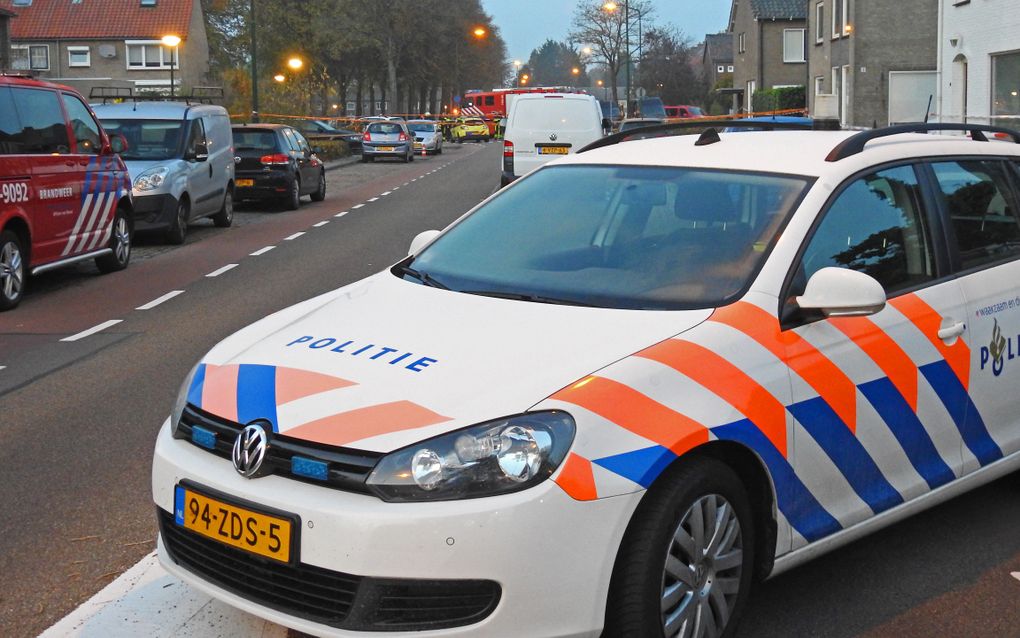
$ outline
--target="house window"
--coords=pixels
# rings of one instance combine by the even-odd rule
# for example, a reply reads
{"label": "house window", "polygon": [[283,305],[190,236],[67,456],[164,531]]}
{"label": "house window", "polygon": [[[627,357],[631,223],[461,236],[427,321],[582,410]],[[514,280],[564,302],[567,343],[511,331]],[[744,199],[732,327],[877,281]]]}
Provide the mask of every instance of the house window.
{"label": "house window", "polygon": [[26,46],[12,46],[11,50],[12,56],[11,64],[14,70],[47,70],[50,68],[49,61],[49,45],[30,45]]}
{"label": "house window", "polygon": [[732,73],[734,72],[734,66],[732,65],[728,65],[727,68],[727,72]]}
{"label": "house window", "polygon": [[751,112],[753,109],[753,103],[754,105],[753,97],[756,90],[756,80],[751,80],[746,82],[746,111]]}
{"label": "house window", "polygon": [[140,0],[140,6],[145,7],[156,7],[157,5],[157,0]]}
{"label": "house window", "polygon": [[738,37],[738,52],[743,54],[746,50],[745,41],[745,33],[740,33]]}
{"label": "house window", "polygon": [[993,117],[1010,116],[1020,116],[1020,51],[1009,53],[992,55],[992,106],[991,113]]}
{"label": "house window", "polygon": [[837,39],[842,36],[844,20],[842,11],[844,0],[832,0],[832,38]]}
{"label": "house window", "polygon": [[724,73],[725,71],[725,66],[723,65],[718,65],[717,68],[717,73]]}
{"label": "house window", "polygon": [[815,38],[816,44],[820,44],[824,42],[825,31],[824,26],[824,2],[819,2],[816,4],[815,27]]}
{"label": "house window", "polygon": [[804,43],[805,29],[784,29],[784,40],[783,63],[801,63],[805,62],[805,47]]}
{"label": "house window", "polygon": [[824,95],[824,76],[816,76],[814,81],[815,89],[815,95]]}
{"label": "house window", "polygon": [[174,58],[176,57],[174,48],[164,46],[158,41],[126,41],[127,59],[127,67],[131,70],[164,69],[170,69],[172,60],[175,68],[179,66],[179,62]]}
{"label": "house window", "polygon": [[15,6],[31,6],[32,4],[32,0],[13,0],[12,4]]}
{"label": "house window", "polygon": [[68,67],[91,67],[90,48],[87,46],[67,46],[68,56]]}
{"label": "house window", "polygon": [[850,22],[850,0],[842,0],[842,32],[843,36],[848,36],[852,31],[852,26]]}

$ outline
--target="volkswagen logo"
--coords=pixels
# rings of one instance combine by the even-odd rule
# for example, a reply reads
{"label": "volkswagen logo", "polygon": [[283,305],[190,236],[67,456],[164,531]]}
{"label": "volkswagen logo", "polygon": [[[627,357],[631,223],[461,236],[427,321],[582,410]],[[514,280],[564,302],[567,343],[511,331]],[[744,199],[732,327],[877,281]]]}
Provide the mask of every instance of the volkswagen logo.
{"label": "volkswagen logo", "polygon": [[550,141],[556,141],[558,138],[558,136],[554,133],[549,136]]}
{"label": "volkswagen logo", "polygon": [[268,440],[265,428],[257,422],[247,425],[238,435],[233,446],[232,459],[235,468],[238,473],[247,478],[256,478],[265,458],[268,445]]}

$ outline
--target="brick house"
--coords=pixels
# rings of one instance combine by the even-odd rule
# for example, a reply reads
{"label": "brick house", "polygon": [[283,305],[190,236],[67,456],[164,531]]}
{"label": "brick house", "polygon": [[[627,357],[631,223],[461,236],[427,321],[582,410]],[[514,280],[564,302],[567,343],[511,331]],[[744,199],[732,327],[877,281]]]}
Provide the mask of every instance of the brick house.
{"label": "brick house", "polygon": [[733,37],[734,73],[733,83],[734,89],[743,91],[743,108],[751,111],[753,93],[759,89],[804,86],[807,75],[806,46],[806,0],[733,0],[730,13],[729,30]]}
{"label": "brick house", "polygon": [[939,84],[938,115],[940,121],[990,123],[1020,129],[1020,19],[1020,4],[1014,0],[982,0],[978,2],[958,1],[942,4],[942,14],[939,18],[938,53]]}
{"label": "brick house", "polygon": [[938,0],[808,0],[809,70],[808,104],[813,113],[817,95],[834,95],[840,121],[845,126],[867,127],[924,120],[930,97],[934,98],[937,91]]}
{"label": "brick house", "polygon": [[733,35],[729,33],[720,33],[716,34],[706,34],[702,58],[703,75],[707,86],[710,90],[717,85],[720,79],[728,76],[732,81],[732,75],[734,71],[733,48]]}
{"label": "brick house", "polygon": [[16,15],[15,13],[6,9],[0,8],[0,71],[6,70],[10,68],[10,44],[9,27],[10,19]]}
{"label": "brick house", "polygon": [[174,84],[178,89],[204,85],[209,65],[208,43],[200,0],[0,0],[0,8],[18,13],[10,21],[11,69],[29,71],[38,77],[70,85],[87,96],[93,86],[129,87],[137,91],[169,91],[174,50],[161,44],[161,37],[173,34],[181,38],[174,67]]}

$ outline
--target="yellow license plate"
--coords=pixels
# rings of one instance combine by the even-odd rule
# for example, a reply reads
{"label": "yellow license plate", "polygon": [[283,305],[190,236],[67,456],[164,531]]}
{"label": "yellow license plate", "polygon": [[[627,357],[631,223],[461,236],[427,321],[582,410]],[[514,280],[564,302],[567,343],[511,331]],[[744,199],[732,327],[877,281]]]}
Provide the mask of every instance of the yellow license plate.
{"label": "yellow license plate", "polygon": [[386,147],[378,147],[378,151],[388,152],[391,151],[395,150],[395,147],[388,146]]}
{"label": "yellow license plate", "polygon": [[539,154],[568,154],[568,147],[562,146],[548,146],[544,147],[539,147]]}
{"label": "yellow license plate", "polygon": [[177,485],[175,491],[175,520],[177,524],[208,538],[255,554],[286,563],[291,562],[291,543],[293,536],[293,521],[289,519],[254,511],[210,497],[184,486]]}
{"label": "yellow license plate", "polygon": [[415,149],[420,149],[424,148],[424,144],[422,143],[415,143],[414,146]]}
{"label": "yellow license plate", "polygon": [[236,186],[243,187],[250,187],[254,186],[254,179],[236,179]]}

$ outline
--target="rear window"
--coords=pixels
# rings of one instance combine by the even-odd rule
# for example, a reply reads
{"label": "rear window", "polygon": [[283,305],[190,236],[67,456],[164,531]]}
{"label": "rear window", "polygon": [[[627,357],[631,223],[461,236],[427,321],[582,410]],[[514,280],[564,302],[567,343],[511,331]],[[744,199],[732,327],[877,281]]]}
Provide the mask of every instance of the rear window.
{"label": "rear window", "polygon": [[270,130],[234,129],[233,134],[235,151],[277,151],[277,139],[275,133]]}
{"label": "rear window", "polygon": [[579,131],[590,131],[600,126],[600,122],[589,102],[575,99],[553,98],[543,98],[545,99],[517,100],[511,126],[534,130]]}
{"label": "rear window", "polygon": [[432,123],[409,123],[408,128],[413,132],[434,132],[436,129],[436,125]]}
{"label": "rear window", "polygon": [[380,134],[390,134],[394,135],[402,132],[402,128],[400,125],[391,123],[377,123],[369,124],[368,132]]}

